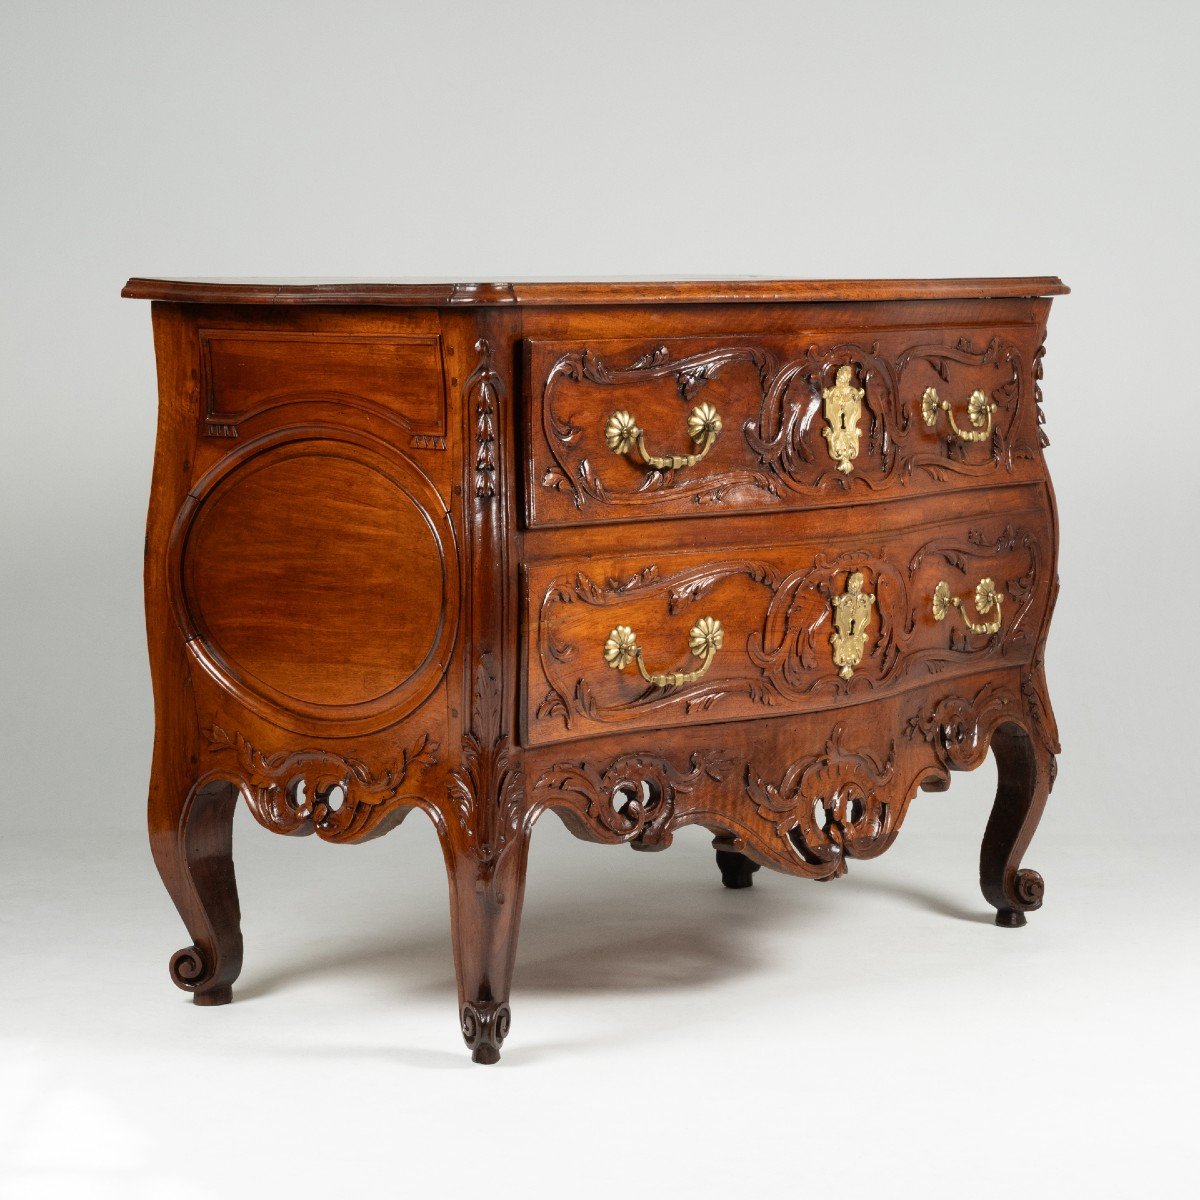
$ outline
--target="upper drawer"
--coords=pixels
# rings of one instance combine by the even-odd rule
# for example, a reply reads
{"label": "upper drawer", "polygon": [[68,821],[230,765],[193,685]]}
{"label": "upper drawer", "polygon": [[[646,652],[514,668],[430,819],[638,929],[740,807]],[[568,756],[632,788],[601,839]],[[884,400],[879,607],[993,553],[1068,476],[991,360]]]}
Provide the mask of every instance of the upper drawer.
{"label": "upper drawer", "polygon": [[938,490],[949,482],[990,484],[1008,476],[1029,477],[1039,446],[1034,381],[1039,332],[1031,325],[821,330],[759,336],[710,334],[663,339],[527,340],[523,348],[529,455],[526,513],[530,526],[559,526],[736,511],[765,511]]}

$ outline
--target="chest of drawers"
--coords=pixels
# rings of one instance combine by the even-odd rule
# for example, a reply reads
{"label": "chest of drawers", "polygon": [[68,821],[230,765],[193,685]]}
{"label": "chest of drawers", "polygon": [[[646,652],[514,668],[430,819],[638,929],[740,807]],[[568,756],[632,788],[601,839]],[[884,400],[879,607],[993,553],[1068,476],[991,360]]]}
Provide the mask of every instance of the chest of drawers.
{"label": "chest of drawers", "polygon": [[1042,658],[1056,592],[1057,524],[1047,468],[1040,382],[1050,298],[1068,290],[1055,278],[928,281],[489,284],[130,280],[124,295],[152,300],[160,417],[146,545],[146,602],[156,724],[148,818],[155,861],[192,940],[170,960],[171,978],[203,1005],[228,1003],[243,958],[230,829],[239,795],[266,829],[351,843],[381,835],[418,809],[435,824],[448,869],[461,1030],[476,1062],[496,1062],[505,1038],[531,827],[551,809],[581,838],[660,851],[684,824],[711,830],[724,884],[744,888],[760,866],[821,880],[888,849],[916,792],[945,790],[951,770],[975,768],[992,748],[1000,782],[981,848],[980,885],[1001,926],[1019,926],[1043,901],[1042,877],[1020,865],[1054,780],[1057,739]]}

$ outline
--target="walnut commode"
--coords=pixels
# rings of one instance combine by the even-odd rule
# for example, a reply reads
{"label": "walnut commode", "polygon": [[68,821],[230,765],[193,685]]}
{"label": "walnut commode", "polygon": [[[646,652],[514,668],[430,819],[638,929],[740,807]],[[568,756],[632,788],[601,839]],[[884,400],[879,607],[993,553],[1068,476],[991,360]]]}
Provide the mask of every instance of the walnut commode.
{"label": "walnut commode", "polygon": [[917,790],[944,791],[951,770],[975,768],[992,747],[1000,779],[980,858],[981,886],[1001,925],[1017,926],[1043,902],[1042,877],[1020,865],[1053,783],[1058,740],[1042,667],[1056,587],[1057,523],[1044,454],[1040,381],[1049,298],[1068,291],[1056,278],[928,281],[498,284],[130,280],[124,295],[153,300],[160,418],[146,548],[146,604],[157,723],[148,815],[154,858],[193,942],[171,959],[171,977],[201,1004],[227,1003],[243,957],[230,831],[238,795],[268,830],[354,843],[385,833],[418,808],[435,823],[449,875],[461,1029],[476,1062],[495,1062],[510,1025],[509,1000],[532,824],[550,809],[582,838],[658,851],[688,823],[712,830],[724,883],[745,888],[760,865],[823,880],[889,847]]}

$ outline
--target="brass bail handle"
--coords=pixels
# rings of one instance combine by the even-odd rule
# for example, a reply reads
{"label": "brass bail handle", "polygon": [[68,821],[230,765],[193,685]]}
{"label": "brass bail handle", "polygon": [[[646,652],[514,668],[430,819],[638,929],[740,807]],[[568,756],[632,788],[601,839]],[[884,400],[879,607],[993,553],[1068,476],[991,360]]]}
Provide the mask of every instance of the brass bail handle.
{"label": "brass bail handle", "polygon": [[965,625],[972,632],[978,634],[993,635],[1000,630],[1002,617],[1001,609],[1002,597],[996,590],[994,581],[986,576],[980,580],[975,589],[974,602],[977,613],[984,617],[994,609],[995,615],[990,621],[974,622],[967,614],[964,602],[960,597],[951,595],[949,583],[940,580],[935,589],[932,601],[932,609],[935,620],[940,621],[944,620],[952,606],[958,609]]}
{"label": "brass bail handle", "polygon": [[639,671],[646,681],[660,687],[678,686],[696,681],[707,672],[723,643],[724,631],[721,622],[715,618],[705,616],[689,630],[689,648],[693,656],[703,659],[702,666],[690,672],[649,673],[645,667],[641,648],[637,643],[636,633],[628,626],[618,625],[612,630],[603,648],[604,657],[610,668],[622,670],[635,661]]}
{"label": "brass bail handle", "polygon": [[973,391],[968,399],[967,414],[971,429],[964,429],[958,425],[949,401],[941,400],[935,387],[928,387],[923,395],[921,405],[924,423],[931,428],[936,426],[940,413],[945,413],[952,432],[959,440],[966,442],[982,442],[991,435],[993,416],[998,406],[980,389]]}
{"label": "brass bail handle", "polygon": [[704,402],[691,409],[687,421],[687,428],[690,439],[701,448],[695,453],[684,455],[651,455],[646,448],[643,431],[631,413],[623,410],[615,412],[609,417],[605,429],[605,437],[608,447],[616,454],[633,456],[633,452],[646,465],[659,470],[680,469],[696,465],[708,454],[722,430],[722,421],[714,405]]}

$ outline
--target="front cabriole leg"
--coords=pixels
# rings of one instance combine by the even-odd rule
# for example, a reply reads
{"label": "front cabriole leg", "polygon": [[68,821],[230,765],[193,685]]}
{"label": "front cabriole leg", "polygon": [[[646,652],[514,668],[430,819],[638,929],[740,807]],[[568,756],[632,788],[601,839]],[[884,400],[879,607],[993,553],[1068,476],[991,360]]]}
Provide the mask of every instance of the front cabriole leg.
{"label": "front cabriole leg", "polygon": [[1015,928],[1026,925],[1026,913],[1041,908],[1045,883],[1036,871],[1020,868],[1020,863],[1038,825],[1056,775],[1056,756],[1037,743],[1017,724],[1005,724],[995,730],[991,743],[998,769],[998,780],[996,798],[983,838],[980,861],[980,883],[985,899],[997,909],[995,923],[1002,927]]}
{"label": "front cabriole leg", "polygon": [[[1018,689],[991,680],[972,696],[952,694],[919,710],[909,720],[905,733],[914,741],[924,740],[934,752],[939,769],[973,769],[981,764],[990,745],[998,767],[997,794],[983,838],[980,860],[980,883],[985,899],[997,909],[996,925],[1018,928],[1026,923],[1025,914],[1041,907],[1045,885],[1037,872],[1019,867],[1038,825],[1055,778],[1058,734],[1039,661],[1021,674]],[[950,776],[934,773],[924,784],[941,790]]]}
{"label": "front cabriole leg", "polygon": [[512,747],[502,719],[502,692],[493,655],[484,654],[475,673],[472,727],[464,734],[461,764],[452,776],[449,789],[450,819],[439,826],[449,881],[461,1030],[475,1063],[497,1063],[510,1023],[509,995],[515,959],[527,865],[530,828],[535,814],[527,804],[519,753]]}
{"label": "front cabriole leg", "polygon": [[480,857],[472,849],[453,844],[453,838],[443,840],[450,887],[452,925],[461,1031],[475,1063],[496,1064],[511,1023],[509,997],[515,960],[528,857],[528,831],[523,828],[497,852]]}

